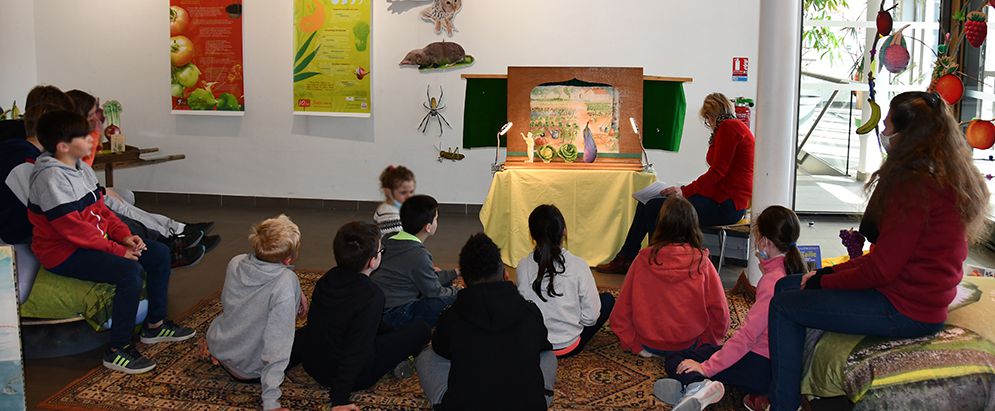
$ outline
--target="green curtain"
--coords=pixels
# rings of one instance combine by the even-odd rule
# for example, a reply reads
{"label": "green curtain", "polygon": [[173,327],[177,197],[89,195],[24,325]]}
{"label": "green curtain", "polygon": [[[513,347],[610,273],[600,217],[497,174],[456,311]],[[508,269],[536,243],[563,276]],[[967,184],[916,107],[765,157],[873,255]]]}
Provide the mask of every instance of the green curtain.
{"label": "green curtain", "polygon": [[[507,121],[507,79],[502,78],[498,79],[467,79],[467,86],[464,109],[464,117],[463,148],[495,147],[497,133]],[[501,136],[501,146],[507,147],[506,136]]]}
{"label": "green curtain", "polygon": [[[658,149],[679,152],[685,117],[686,103],[682,82],[644,80],[643,113],[643,123],[640,130],[643,134],[644,144],[647,149]],[[469,78],[467,84],[464,112],[463,148],[495,147],[495,136],[500,127],[507,122],[507,79]],[[506,139],[502,136],[501,145],[507,147]]]}
{"label": "green curtain", "polygon": [[686,108],[686,103],[682,82],[664,81],[652,81],[646,80],[644,84],[643,107],[643,122],[641,131],[646,149],[660,149],[675,152],[679,151],[683,131]]}

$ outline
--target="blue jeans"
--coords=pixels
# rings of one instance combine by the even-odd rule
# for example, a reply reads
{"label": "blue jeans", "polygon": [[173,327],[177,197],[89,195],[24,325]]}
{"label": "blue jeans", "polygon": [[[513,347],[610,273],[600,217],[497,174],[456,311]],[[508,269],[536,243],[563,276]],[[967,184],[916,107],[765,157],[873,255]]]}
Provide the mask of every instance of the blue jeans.
{"label": "blue jeans", "polygon": [[[647,235],[651,236],[655,230],[660,211],[666,198],[657,198],[645,203],[637,203],[634,217],[629,229],[624,243],[619,253],[623,257],[630,260],[635,258],[639,251],[643,240]],[[739,221],[743,216],[745,210],[737,210],[731,198],[721,203],[700,195],[692,195],[686,199],[694,206],[698,215],[700,227],[706,227],[733,224]]]}
{"label": "blue jeans", "polygon": [[832,290],[828,289],[800,290],[801,275],[790,275],[778,281],[769,311],[769,338],[772,374],[770,392],[771,410],[796,410],[801,400],[800,386],[806,328],[818,329],[840,333],[878,336],[892,338],[911,338],[924,336],[939,332],[943,327],[943,323],[925,323],[914,320],[900,313],[885,296],[876,290]]}
{"label": "blue jeans", "polygon": [[431,327],[435,326],[441,313],[455,301],[456,297],[454,294],[449,296],[424,298],[399,306],[385,309],[383,316],[383,320],[389,325],[395,328],[401,328],[407,324],[415,320],[419,320],[423,321]]}
{"label": "blue jeans", "polygon": [[116,287],[112,302],[110,341],[111,347],[120,348],[130,344],[143,283],[142,272],[146,273],[145,283],[149,304],[148,323],[154,323],[165,319],[167,311],[167,298],[171,261],[169,247],[159,242],[146,240],[147,250],[143,252],[139,260],[135,261],[100,251],[89,249],[78,249],[59,265],[49,268],[52,273],[87,281],[112,284]]}

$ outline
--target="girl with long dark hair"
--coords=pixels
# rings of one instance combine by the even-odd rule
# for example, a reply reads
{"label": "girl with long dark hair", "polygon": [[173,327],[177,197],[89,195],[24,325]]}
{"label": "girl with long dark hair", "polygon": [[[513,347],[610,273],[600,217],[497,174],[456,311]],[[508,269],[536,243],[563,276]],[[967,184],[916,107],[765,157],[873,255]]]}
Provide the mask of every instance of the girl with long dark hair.
{"label": "girl with long dark hair", "polygon": [[599,294],[591,270],[585,261],[566,250],[563,245],[567,232],[565,221],[559,209],[552,205],[540,205],[533,210],[529,217],[529,232],[535,243],[535,250],[521,260],[516,270],[518,289],[524,298],[535,303],[541,310],[548,333],[548,337],[557,357],[563,358],[578,354],[606,321],[615,303],[614,297],[607,293]]}
{"label": "girl with long dark hair", "polygon": [[905,92],[892,99],[881,138],[889,156],[864,188],[871,194],[861,227],[864,234],[875,246],[874,251],[845,263],[798,276],[788,276],[778,282],[770,306],[769,340],[773,374],[770,396],[772,410],[794,410],[799,406],[803,350],[806,328],[820,329],[834,332],[895,338],[914,338],[932,334],[942,329],[949,304],[955,297],[957,284],[961,281],[969,243],[983,238],[986,230],[989,193],[981,174],[972,161],[972,152],[949,107],[935,93]]}
{"label": "girl with long dark hair", "polygon": [[721,399],[726,384],[748,392],[744,402],[749,410],[762,410],[766,404],[771,375],[770,359],[768,340],[768,318],[769,304],[774,292],[775,284],[787,274],[800,274],[807,269],[796,243],[800,234],[800,222],[793,210],[780,206],[770,206],[756,218],[752,235],[762,274],[757,286],[755,302],[750,309],[742,326],[721,347],[711,344],[707,344],[667,356],[665,362],[665,369],[670,377],[657,381],[654,387],[654,394],[664,401],[676,405],[675,409],[690,409],[699,410]]}
{"label": "girl with long dark hair", "polygon": [[729,310],[719,275],[709,259],[709,252],[702,244],[702,234],[698,225],[698,216],[692,204],[682,197],[672,196],[664,202],[649,246],[640,251],[628,271],[616,306],[610,317],[611,330],[617,335],[623,349],[646,357],[661,356],[706,344],[717,344],[724,338],[729,326]]}

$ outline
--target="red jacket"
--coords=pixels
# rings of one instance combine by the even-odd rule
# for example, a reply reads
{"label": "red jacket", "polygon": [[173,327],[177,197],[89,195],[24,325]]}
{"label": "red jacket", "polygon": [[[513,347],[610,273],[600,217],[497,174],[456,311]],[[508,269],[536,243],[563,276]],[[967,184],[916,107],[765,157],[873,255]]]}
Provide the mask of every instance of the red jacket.
{"label": "red jacket", "polygon": [[123,257],[128,249],[120,243],[131,234],[129,228],[123,223],[104,205],[103,192],[92,169],[82,161],[78,161],[76,167],[70,167],[58,161],[48,153],[38,156],[31,178],[28,207],[28,217],[33,226],[32,250],[42,265],[49,269],[60,265],[79,248],[92,249]]}
{"label": "red jacket", "polygon": [[697,194],[721,203],[731,198],[737,210],[747,209],[752,195],[754,159],[754,136],[747,126],[738,119],[729,119],[721,122],[716,129],[713,141],[706,154],[706,159],[709,169],[694,181],[681,189],[685,198]]}
{"label": "red jacket", "polygon": [[878,224],[879,235],[873,252],[833,267],[833,273],[824,275],[820,282],[821,287],[827,289],[875,289],[882,293],[899,312],[917,321],[928,323],[938,323],[946,321],[948,304],[956,297],[956,286],[963,278],[963,265],[968,253],[966,230],[951,189],[929,182],[918,188],[894,189]]}
{"label": "red jacket", "polygon": [[708,257],[708,250],[696,250],[686,244],[672,245],[661,247],[657,255],[658,264],[650,262],[652,249],[648,247],[640,251],[630,267],[618,299],[610,316],[611,329],[619,338],[622,348],[637,353],[645,346],[658,350],[673,351],[686,349],[696,342],[717,344],[725,337],[730,321],[727,302],[719,276]]}

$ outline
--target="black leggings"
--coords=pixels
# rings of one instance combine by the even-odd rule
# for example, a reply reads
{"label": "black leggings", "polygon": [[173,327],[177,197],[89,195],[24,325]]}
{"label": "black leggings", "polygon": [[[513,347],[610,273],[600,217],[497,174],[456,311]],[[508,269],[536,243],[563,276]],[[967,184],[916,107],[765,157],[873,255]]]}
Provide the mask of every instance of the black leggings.
{"label": "black leggings", "polygon": [[609,293],[600,293],[601,308],[599,316],[595,323],[591,326],[584,327],[580,336],[580,340],[577,346],[570,352],[557,356],[557,358],[569,358],[581,352],[587,344],[602,327],[608,319],[615,304],[615,298]]}
{"label": "black leggings", "polygon": [[[660,211],[666,198],[657,198],[645,203],[637,203],[635,214],[624,243],[618,255],[630,260],[635,258],[639,251],[644,237],[654,232]],[[746,210],[736,210],[735,203],[730,199],[720,203],[700,195],[693,195],[687,198],[694,207],[698,215],[700,228],[737,223],[742,217]]]}

